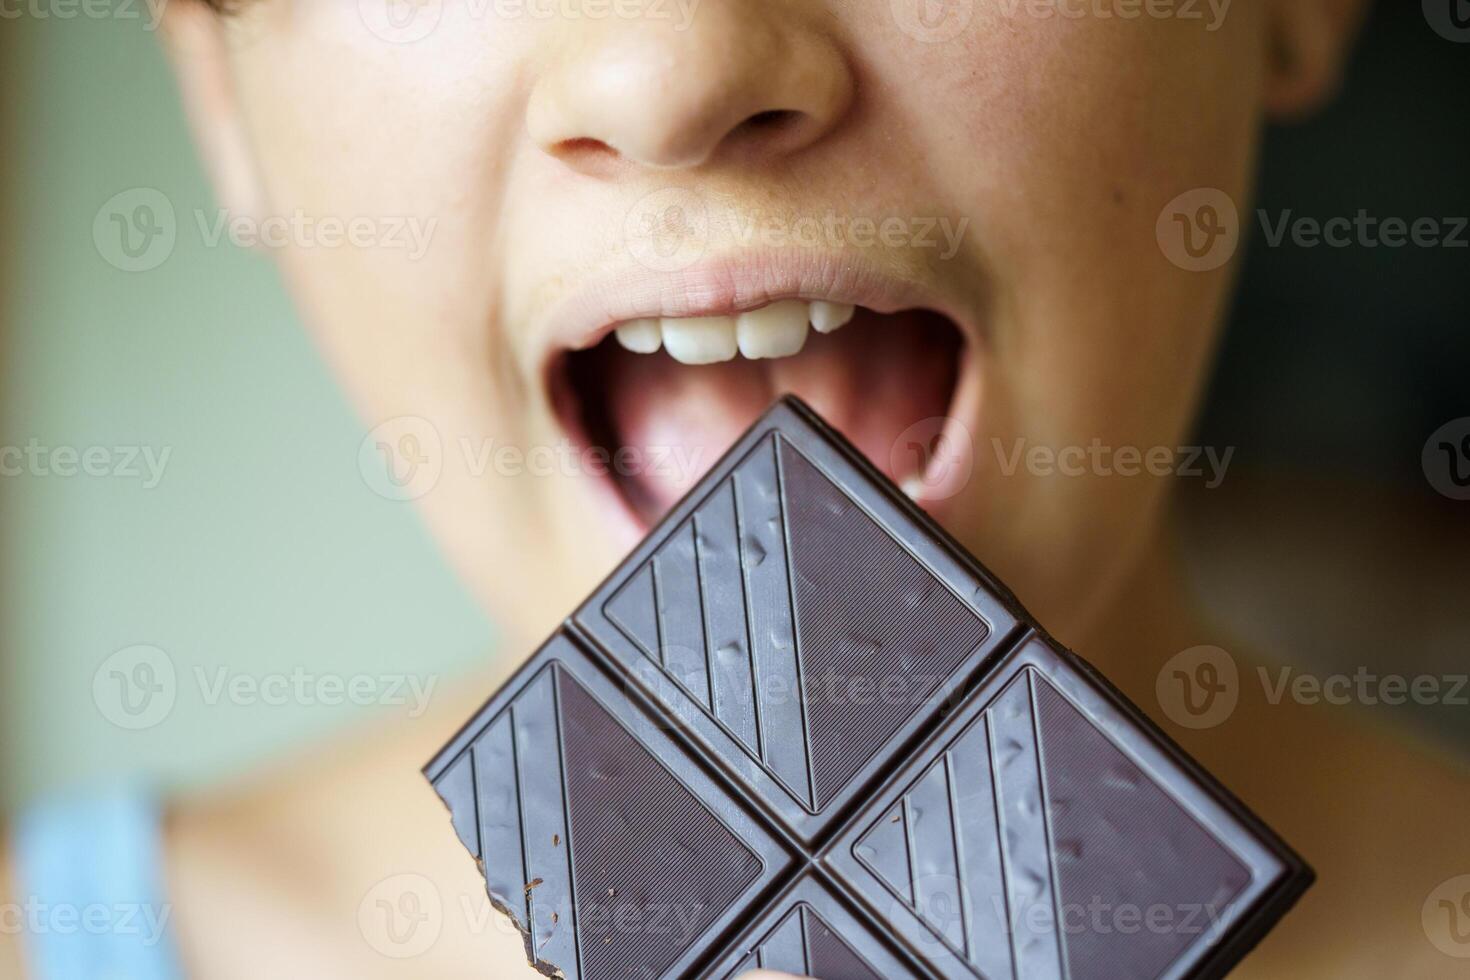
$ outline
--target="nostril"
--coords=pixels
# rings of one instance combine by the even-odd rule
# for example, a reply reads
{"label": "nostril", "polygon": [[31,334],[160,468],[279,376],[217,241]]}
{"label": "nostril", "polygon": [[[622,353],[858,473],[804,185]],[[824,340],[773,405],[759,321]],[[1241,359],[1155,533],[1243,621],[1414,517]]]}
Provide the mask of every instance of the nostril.
{"label": "nostril", "polygon": [[554,155],[567,160],[601,157],[613,157],[617,155],[617,151],[604,141],[588,136],[561,140],[550,149]]}
{"label": "nostril", "polygon": [[812,117],[806,112],[790,109],[764,110],[749,116],[729,133],[726,142],[727,146],[737,153],[762,152],[778,152],[800,141]]}
{"label": "nostril", "polygon": [[550,155],[575,172],[592,177],[608,177],[616,173],[624,161],[619,151],[607,142],[593,137],[574,137],[552,143],[548,149]]}
{"label": "nostril", "polygon": [[799,123],[804,114],[797,110],[780,109],[761,111],[747,118],[736,130],[736,135],[771,135],[790,128]]}

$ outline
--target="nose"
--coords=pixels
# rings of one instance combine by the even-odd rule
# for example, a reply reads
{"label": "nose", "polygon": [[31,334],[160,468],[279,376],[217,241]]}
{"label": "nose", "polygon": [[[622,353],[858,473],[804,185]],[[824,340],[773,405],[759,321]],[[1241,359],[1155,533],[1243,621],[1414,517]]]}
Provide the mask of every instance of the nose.
{"label": "nose", "polygon": [[542,149],[574,166],[589,155],[615,156],[648,168],[693,168],[724,154],[746,153],[767,160],[795,152],[821,139],[838,123],[852,99],[853,78],[845,58],[834,40],[801,15],[805,5],[795,0],[705,0],[688,6],[688,18],[654,19],[653,10],[678,11],[684,4],[654,4],[640,18],[607,18],[561,24],[545,67],[535,81],[527,111],[528,132]]}

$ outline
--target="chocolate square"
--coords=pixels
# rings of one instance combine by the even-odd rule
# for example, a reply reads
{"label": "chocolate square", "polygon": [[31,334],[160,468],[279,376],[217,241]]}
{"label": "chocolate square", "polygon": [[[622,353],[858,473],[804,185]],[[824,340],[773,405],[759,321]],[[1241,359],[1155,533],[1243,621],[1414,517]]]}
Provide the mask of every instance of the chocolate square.
{"label": "chocolate square", "polygon": [[479,862],[494,906],[511,916],[526,935],[528,958],[544,969],[559,968],[568,978],[683,976],[708,953],[704,945],[745,919],[754,900],[786,874],[794,857],[739,798],[730,796],[668,732],[667,725],[594,661],[569,634],[557,633],[438,756],[425,772],[450,809],[455,832]]}
{"label": "chocolate square", "polygon": [[575,623],[678,721],[705,752],[804,844],[813,843],[854,802],[898,749],[927,727],[982,663],[1006,645],[1018,623],[1008,604],[961,560],[929,535],[906,498],[882,491],[862,462],[818,428],[793,399],[769,411],[573,616]]}
{"label": "chocolate square", "polygon": [[764,416],[426,768],[465,847],[480,861],[491,899],[521,927],[534,965],[573,979],[728,977],[757,965],[834,980],[898,977],[1013,978],[1220,977],[1270,929],[1313,879],[1294,853],[1091,668],[1044,633],[1005,588],[806,406],[787,397]]}

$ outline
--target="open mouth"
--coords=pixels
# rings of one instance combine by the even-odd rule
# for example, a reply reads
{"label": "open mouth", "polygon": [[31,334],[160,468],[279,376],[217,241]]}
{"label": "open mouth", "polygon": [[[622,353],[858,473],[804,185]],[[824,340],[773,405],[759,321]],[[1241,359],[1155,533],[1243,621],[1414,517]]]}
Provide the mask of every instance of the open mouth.
{"label": "open mouth", "polygon": [[940,313],[917,308],[885,313],[823,300],[783,299],[732,315],[644,318],[620,322],[589,349],[563,351],[549,365],[550,396],[564,430],[583,448],[594,448],[609,461],[608,478],[638,521],[647,528],[685,493],[776,397],[792,392],[808,402],[892,479],[919,499],[931,456],[928,444],[937,438],[943,418],[950,415],[964,367],[967,340],[954,322]]}

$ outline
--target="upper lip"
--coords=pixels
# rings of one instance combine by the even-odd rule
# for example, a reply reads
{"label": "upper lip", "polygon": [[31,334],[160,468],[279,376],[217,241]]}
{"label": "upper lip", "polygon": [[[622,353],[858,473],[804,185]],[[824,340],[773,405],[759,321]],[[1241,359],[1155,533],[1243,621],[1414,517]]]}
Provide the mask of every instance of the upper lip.
{"label": "upper lip", "polygon": [[928,283],[890,273],[853,254],[778,249],[727,254],[705,258],[678,272],[655,272],[639,266],[589,279],[550,311],[543,326],[535,370],[544,380],[562,353],[596,345],[621,322],[642,317],[685,317],[726,315],[754,309],[782,299],[824,300],[862,307],[881,314],[916,308],[930,309],[951,319],[970,344],[976,340],[977,327],[959,310],[956,301]]}

